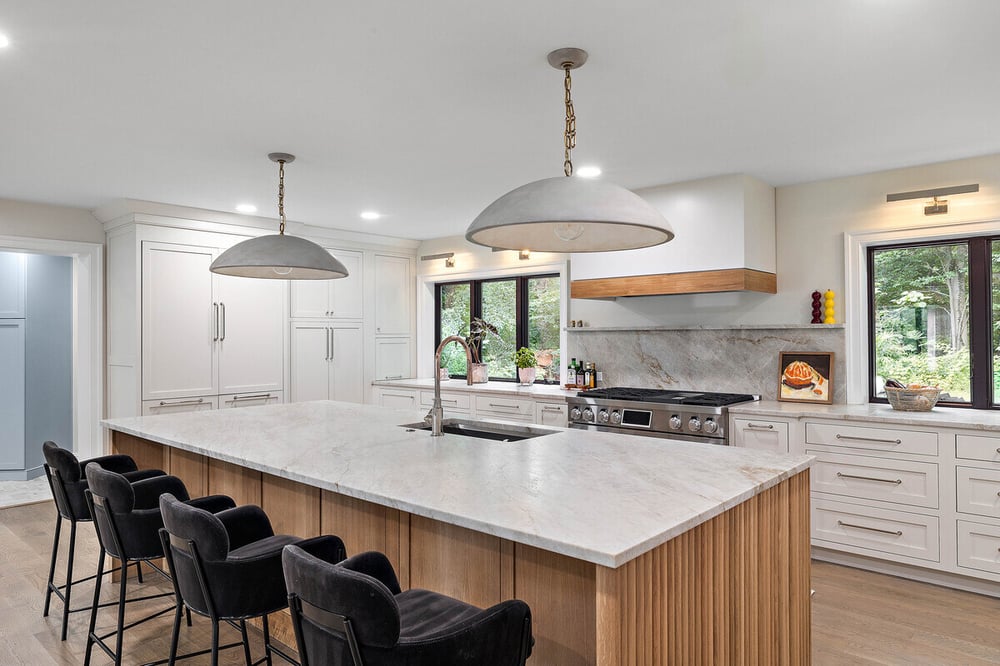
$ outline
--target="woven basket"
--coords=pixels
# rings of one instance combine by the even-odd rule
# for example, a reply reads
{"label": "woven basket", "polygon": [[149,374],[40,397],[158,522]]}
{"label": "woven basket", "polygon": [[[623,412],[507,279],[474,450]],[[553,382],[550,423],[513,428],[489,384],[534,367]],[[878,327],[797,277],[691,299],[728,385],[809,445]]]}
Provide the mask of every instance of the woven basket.
{"label": "woven basket", "polygon": [[941,392],[941,388],[933,387],[914,389],[906,388],[902,389],[889,387],[884,387],[888,401],[893,409],[903,411],[930,411],[936,404]]}

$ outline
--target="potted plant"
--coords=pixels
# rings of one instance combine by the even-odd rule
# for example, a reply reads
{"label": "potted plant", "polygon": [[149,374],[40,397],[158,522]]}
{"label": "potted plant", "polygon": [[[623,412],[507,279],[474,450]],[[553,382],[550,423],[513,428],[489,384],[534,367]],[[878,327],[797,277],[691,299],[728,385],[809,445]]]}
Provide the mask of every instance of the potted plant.
{"label": "potted plant", "polygon": [[532,385],[535,382],[537,361],[535,352],[526,347],[522,347],[515,352],[515,361],[518,371],[519,383],[524,386]]}
{"label": "potted plant", "polygon": [[488,322],[478,317],[474,317],[470,323],[470,334],[465,338],[469,346],[473,360],[472,366],[468,369],[473,383],[487,383],[488,379],[488,374],[487,365],[481,362],[481,347],[485,337],[491,333],[498,336],[497,328]]}

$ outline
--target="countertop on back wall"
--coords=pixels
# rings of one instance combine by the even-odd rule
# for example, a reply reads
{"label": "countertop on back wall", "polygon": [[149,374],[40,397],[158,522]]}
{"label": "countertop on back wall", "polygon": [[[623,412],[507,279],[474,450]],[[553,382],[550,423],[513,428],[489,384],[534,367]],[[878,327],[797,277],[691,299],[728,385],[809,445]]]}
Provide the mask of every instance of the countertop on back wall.
{"label": "countertop on back wall", "polygon": [[862,404],[836,404],[830,405],[769,401],[730,406],[729,413],[734,416],[746,416],[796,418],[818,418],[840,420],[865,421],[873,423],[935,427],[947,427],[988,431],[1000,431],[1000,412],[949,407],[936,407],[928,412],[911,412],[894,410],[887,404],[876,403]]}
{"label": "countertop on back wall", "polygon": [[[557,400],[574,396],[578,393],[577,389],[567,390],[558,385],[534,384],[530,386],[522,386],[515,382],[501,382],[493,381],[485,383],[468,385],[465,379],[450,379],[441,381],[441,391],[468,391],[474,393],[510,395],[532,399]],[[433,390],[434,386],[434,378],[412,378],[408,379],[372,381],[372,385],[414,389]]]}

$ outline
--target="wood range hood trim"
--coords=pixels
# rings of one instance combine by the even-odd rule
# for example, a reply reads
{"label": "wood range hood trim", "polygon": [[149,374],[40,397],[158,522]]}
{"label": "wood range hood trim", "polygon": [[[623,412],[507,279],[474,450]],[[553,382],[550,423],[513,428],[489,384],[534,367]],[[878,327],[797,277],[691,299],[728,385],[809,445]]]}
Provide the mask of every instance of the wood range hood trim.
{"label": "wood range hood trim", "polygon": [[571,298],[594,299],[640,296],[750,291],[771,294],[777,294],[777,274],[748,268],[727,269],[656,274],[577,280],[571,282]]}

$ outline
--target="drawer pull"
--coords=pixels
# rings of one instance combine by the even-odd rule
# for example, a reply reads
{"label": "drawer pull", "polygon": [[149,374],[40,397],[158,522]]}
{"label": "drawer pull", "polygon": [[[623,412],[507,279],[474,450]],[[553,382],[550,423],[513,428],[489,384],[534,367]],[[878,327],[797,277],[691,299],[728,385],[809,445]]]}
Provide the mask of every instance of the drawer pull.
{"label": "drawer pull", "polygon": [[873,481],[898,485],[902,483],[902,479],[885,479],[874,477],[846,474],[837,471],[837,477]]}
{"label": "drawer pull", "polygon": [[193,399],[176,401],[172,402],[162,401],[159,402],[159,406],[175,406],[186,405],[201,404],[205,401],[202,397],[197,399]]}
{"label": "drawer pull", "polygon": [[519,409],[518,405],[514,404],[492,403],[488,403],[490,407],[500,408],[513,409]]}
{"label": "drawer pull", "polygon": [[560,407],[546,406],[542,406],[542,411],[558,412],[562,412],[564,410]]}
{"label": "drawer pull", "polygon": [[999,446],[996,450],[997,453],[1000,454],[1000,448]]}
{"label": "drawer pull", "polygon": [[225,402],[232,403],[241,401],[252,400],[266,400],[271,398],[271,393],[261,393],[263,394],[239,395],[234,395],[232,399]]}
{"label": "drawer pull", "polygon": [[442,403],[453,404],[457,404],[457,399],[446,399],[442,398],[441,401]]}
{"label": "drawer pull", "polygon": [[774,426],[772,424],[764,425],[757,424],[751,423],[747,423],[744,429],[762,429],[773,430]]}
{"label": "drawer pull", "polygon": [[850,440],[892,444],[897,445],[902,443],[900,439],[873,438],[856,436],[849,436],[837,434],[835,439],[842,440]]}
{"label": "drawer pull", "polygon": [[901,530],[893,531],[877,528],[847,523],[838,520],[838,526],[860,529],[896,536],[900,536],[903,534]]}

